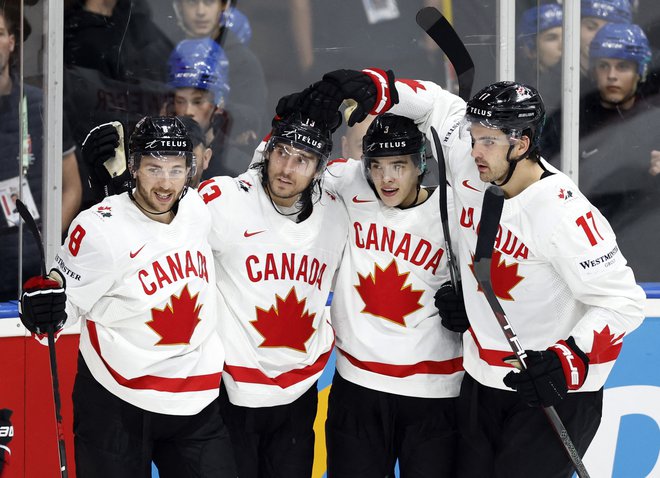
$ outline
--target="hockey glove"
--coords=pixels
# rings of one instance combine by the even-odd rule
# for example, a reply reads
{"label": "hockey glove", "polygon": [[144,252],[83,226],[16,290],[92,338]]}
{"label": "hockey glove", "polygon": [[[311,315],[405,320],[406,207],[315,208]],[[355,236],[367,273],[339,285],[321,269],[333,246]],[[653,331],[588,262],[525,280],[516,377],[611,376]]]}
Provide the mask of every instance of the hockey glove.
{"label": "hockey glove", "polygon": [[438,309],[442,325],[449,330],[454,332],[463,333],[468,329],[470,325],[465,308],[461,288],[459,282],[459,290],[455,292],[454,288],[450,282],[445,282],[438,290],[435,295],[435,305]]}
{"label": "hockey glove", "polygon": [[387,111],[400,100],[395,85],[394,73],[390,70],[386,71],[374,68],[359,71],[342,69],[327,73],[323,76],[323,80],[334,84],[340,90],[342,100],[349,99],[355,100],[357,106],[346,121],[349,127],[365,119],[368,114],[378,115]]}
{"label": "hockey glove", "polygon": [[[589,359],[584,352],[577,347],[573,338],[569,337],[566,341],[560,341],[544,351],[525,351],[527,369],[519,372],[513,371],[504,377],[504,384],[517,391],[528,405],[545,407],[554,406],[566,397],[569,390],[577,390],[582,386],[587,376]],[[506,361],[516,357],[506,357]]]}
{"label": "hockey glove", "polygon": [[283,118],[294,113],[299,112],[303,115],[320,123],[320,127],[329,129],[333,134],[341,123],[341,115],[339,108],[343,100],[341,92],[334,84],[326,82],[320,81],[302,91],[285,96],[280,99],[276,107],[276,113],[279,118]]}
{"label": "hockey glove", "polygon": [[127,184],[131,181],[130,173],[127,169],[124,145],[123,130],[118,122],[104,123],[94,128],[89,132],[82,145],[82,157],[88,167],[90,184],[99,200],[108,195],[118,194],[127,190]]}
{"label": "hockey glove", "polygon": [[0,409],[0,474],[1,474],[5,463],[8,462],[8,455],[12,454],[8,444],[12,440],[14,433],[13,427],[10,420],[13,411],[9,409]]}
{"label": "hockey glove", "polygon": [[[66,321],[67,316],[65,311],[66,303],[66,295],[62,275],[52,270],[48,277],[35,276],[31,278],[24,284],[22,296],[19,305],[19,315],[22,323],[29,331],[38,336],[42,336],[52,329],[55,333],[62,329]],[[55,273],[62,282],[56,279]]]}

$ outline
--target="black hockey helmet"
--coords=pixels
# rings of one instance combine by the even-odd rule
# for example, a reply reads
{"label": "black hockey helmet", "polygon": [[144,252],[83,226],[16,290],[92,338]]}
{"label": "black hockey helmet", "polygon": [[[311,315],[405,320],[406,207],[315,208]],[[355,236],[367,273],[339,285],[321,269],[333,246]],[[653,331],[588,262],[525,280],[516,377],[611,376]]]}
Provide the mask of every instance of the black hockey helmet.
{"label": "black hockey helmet", "polygon": [[530,86],[510,81],[502,81],[490,85],[484,88],[476,94],[468,101],[467,105],[464,125],[477,123],[487,127],[501,130],[505,133],[518,138],[526,134],[530,139],[530,147],[528,155],[538,148],[542,128],[545,121],[545,108],[542,98],[536,89]]}
{"label": "black hockey helmet", "polygon": [[137,123],[129,141],[129,169],[133,174],[139,169],[140,161],[143,155],[150,155],[156,158],[170,156],[184,156],[186,160],[186,165],[189,169],[188,178],[194,177],[196,163],[193,152],[193,144],[184,125],[178,118],[169,116],[153,117],[145,116]]}
{"label": "black hockey helmet", "polygon": [[426,170],[425,150],[426,140],[424,135],[410,118],[389,113],[385,113],[376,117],[369,127],[363,139],[363,164],[368,171],[372,158],[411,155],[414,163],[423,174]]}
{"label": "black hockey helmet", "polygon": [[275,145],[284,143],[289,144],[295,148],[305,150],[319,157],[319,161],[317,171],[322,170],[327,163],[333,146],[331,130],[320,122],[314,120],[306,117],[299,113],[294,113],[284,118],[274,120],[271,134],[266,147],[266,152],[271,152]]}

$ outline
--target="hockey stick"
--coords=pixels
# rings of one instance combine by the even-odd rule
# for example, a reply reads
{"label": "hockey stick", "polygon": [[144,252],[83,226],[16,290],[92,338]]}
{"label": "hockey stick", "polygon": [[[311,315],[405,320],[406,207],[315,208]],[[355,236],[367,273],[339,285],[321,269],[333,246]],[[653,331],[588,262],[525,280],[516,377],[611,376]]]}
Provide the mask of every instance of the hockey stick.
{"label": "hockey stick", "polygon": [[[477,243],[473,261],[474,267],[474,274],[512,350],[518,358],[520,366],[523,370],[527,369],[525,350],[522,346],[494,292],[491,281],[491,269],[492,253],[504,202],[504,196],[502,191],[498,186],[490,185],[485,193],[479,226]],[[560,440],[575,469],[580,478],[589,478],[589,475],[562,421],[553,406],[542,408]]]}
{"label": "hockey stick", "polygon": [[[47,332],[48,348],[49,348],[50,368],[52,381],[56,420],[56,427],[58,438],[58,450],[61,478],[68,478],[67,464],[61,412],[61,404],[55,347],[55,333],[53,325],[49,325]],[[21,217],[37,243],[41,258],[41,266],[42,276],[46,278],[45,253],[41,236],[35,220],[23,202],[19,198],[16,202],[17,209]]]}
{"label": "hockey stick", "polygon": [[[416,17],[417,23],[443,51],[456,71],[459,85],[459,96],[466,101],[469,99],[474,78],[474,64],[469,53],[458,35],[446,18],[435,7],[427,7],[419,10]],[[432,126],[431,131],[436,151],[439,171],[439,203],[443,233],[446,244],[445,248],[448,254],[448,263],[451,281],[454,290],[458,292],[459,273],[455,255],[452,248],[448,222],[447,199],[447,179],[444,153],[436,130]]]}
{"label": "hockey stick", "polygon": [[438,156],[439,184],[439,203],[442,227],[445,243],[445,249],[447,253],[447,259],[450,275],[451,283],[456,293],[458,293],[459,281],[458,265],[451,243],[447,205],[447,182],[445,161],[440,142],[437,132],[433,126],[431,130],[433,140]]}
{"label": "hockey stick", "polygon": [[462,41],[448,20],[435,7],[426,7],[419,10],[416,16],[416,22],[444,52],[456,72],[459,86],[459,96],[466,101],[470,98],[475,73],[473,60]]}

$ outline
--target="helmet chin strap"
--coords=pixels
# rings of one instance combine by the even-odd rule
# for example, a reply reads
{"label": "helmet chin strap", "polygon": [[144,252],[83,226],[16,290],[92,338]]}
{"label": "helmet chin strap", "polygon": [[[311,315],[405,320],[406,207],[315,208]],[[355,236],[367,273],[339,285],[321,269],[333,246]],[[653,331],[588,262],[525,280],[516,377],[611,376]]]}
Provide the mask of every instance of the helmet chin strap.
{"label": "helmet chin strap", "polygon": [[526,151],[520,158],[512,159],[510,156],[513,149],[514,145],[510,145],[508,150],[506,159],[509,164],[508,172],[504,180],[499,184],[495,181],[491,181],[491,184],[501,187],[508,183],[512,176],[518,163],[522,160],[527,158],[529,156],[530,150]]}

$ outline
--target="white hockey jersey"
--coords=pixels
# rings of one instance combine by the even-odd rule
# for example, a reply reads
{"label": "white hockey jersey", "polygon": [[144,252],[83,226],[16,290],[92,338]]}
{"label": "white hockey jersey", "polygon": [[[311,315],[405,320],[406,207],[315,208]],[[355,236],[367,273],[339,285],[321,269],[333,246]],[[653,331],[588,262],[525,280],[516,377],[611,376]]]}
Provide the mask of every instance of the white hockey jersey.
{"label": "white hockey jersey", "polygon": [[259,174],[251,170],[235,178],[217,177],[202,183],[199,192],[211,211],[213,227],[210,241],[215,259],[219,300],[219,330],[226,347],[226,362],[223,383],[233,404],[250,407],[265,407],[291,403],[311,387],[321,374],[333,348],[334,338],[326,306],[334,275],[339,264],[347,235],[347,217],[343,206],[337,198],[324,192],[320,201],[314,204],[313,213],[303,222],[297,223],[277,212],[260,182]]}
{"label": "white hockey jersey", "polygon": [[[326,175],[326,186],[341,197],[347,208],[350,222],[348,243],[338,275],[331,309],[337,344],[337,369],[343,378],[367,388],[407,396],[433,398],[457,396],[463,374],[459,334],[449,331],[442,326],[434,301],[434,294],[443,283],[449,280],[444,238],[441,225],[437,190],[421,205],[406,210],[385,206],[368,184],[360,161],[351,159],[332,161]],[[448,212],[453,216],[453,204],[449,195]]]}
{"label": "white hockey jersey", "polygon": [[[615,236],[609,224],[581,193],[569,178],[543,161],[543,166],[555,173],[531,185],[520,194],[505,201],[493,255],[491,274],[494,290],[524,349],[542,350],[571,335],[590,360],[588,376],[580,391],[593,391],[602,387],[621,349],[623,337],[640,325],[643,319],[644,292],[635,282],[633,274],[617,245]],[[432,125],[437,129],[447,162],[448,177],[453,189],[456,210],[459,218],[460,261],[465,301],[472,328],[464,336],[464,367],[469,374],[484,385],[507,390],[501,379],[512,369],[501,360],[513,354],[471,271],[483,196],[487,185],[481,182],[471,154],[470,142],[459,137],[458,125],[464,114],[466,102],[430,82],[405,80],[397,83],[401,101],[390,112],[413,118],[426,133]]]}
{"label": "white hockey jersey", "polygon": [[69,229],[69,235],[54,263],[66,279],[68,325],[81,318],[80,350],[92,374],[99,383],[122,400],[149,411],[173,415],[190,415],[198,413],[218,396],[224,353],[216,328],[216,306],[215,277],[208,237],[211,225],[206,207],[198,195],[190,192],[180,200],[177,214],[169,225],[157,222],[144,215],[132,202],[127,193],[106,198],[103,202],[79,214]]}

